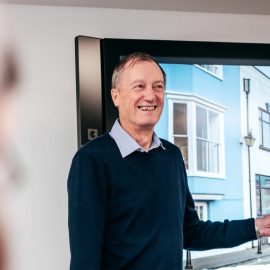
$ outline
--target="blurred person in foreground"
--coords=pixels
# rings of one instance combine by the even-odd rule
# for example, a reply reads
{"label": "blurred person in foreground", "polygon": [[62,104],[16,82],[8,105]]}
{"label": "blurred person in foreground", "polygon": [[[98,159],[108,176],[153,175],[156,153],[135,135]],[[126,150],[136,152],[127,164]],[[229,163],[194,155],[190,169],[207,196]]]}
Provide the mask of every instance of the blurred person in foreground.
{"label": "blurred person in foreground", "polygon": [[16,91],[18,76],[18,68],[13,44],[9,26],[7,24],[6,15],[3,10],[3,7],[0,3],[0,270],[5,270],[9,269],[10,257],[8,236],[10,212],[10,207],[9,194],[15,179],[17,179],[17,171],[16,160],[13,155],[11,139],[15,123],[14,100],[14,94]]}
{"label": "blurred person in foreground", "polygon": [[140,53],[134,53],[123,58],[113,72],[111,93],[112,99],[119,112],[119,118],[115,122],[111,131],[97,138],[79,149],[74,158],[70,170],[68,182],[69,206],[69,228],[71,257],[70,270],[177,270],[182,269],[182,253],[183,249],[201,250],[233,247],[256,239],[261,236],[270,236],[270,216],[266,216],[261,219],[229,220],[222,222],[203,221],[199,220],[188,185],[186,172],[181,153],[178,147],[171,143],[158,137],[154,132],[154,128],[159,119],[163,109],[166,75],[156,60],[148,54]]}

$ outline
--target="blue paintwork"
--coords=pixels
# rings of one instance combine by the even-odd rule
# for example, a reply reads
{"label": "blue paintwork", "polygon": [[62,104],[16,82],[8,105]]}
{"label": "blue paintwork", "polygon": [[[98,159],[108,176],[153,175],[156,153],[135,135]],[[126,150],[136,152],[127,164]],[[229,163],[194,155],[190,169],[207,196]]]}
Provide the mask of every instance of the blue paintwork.
{"label": "blue paintwork", "polygon": [[[224,194],[223,200],[209,202],[209,219],[213,220],[236,219],[243,218],[243,183],[241,158],[240,129],[240,66],[224,66],[223,71],[223,81],[193,65],[167,64],[161,64],[167,75],[167,85],[166,90],[184,93],[191,93],[218,104],[227,107],[224,117],[225,141],[225,160],[226,164],[225,171],[226,179],[218,179],[203,177],[196,177],[192,176],[188,177],[189,185],[191,193]],[[168,139],[168,102],[166,97],[163,114],[155,130],[160,137]]]}

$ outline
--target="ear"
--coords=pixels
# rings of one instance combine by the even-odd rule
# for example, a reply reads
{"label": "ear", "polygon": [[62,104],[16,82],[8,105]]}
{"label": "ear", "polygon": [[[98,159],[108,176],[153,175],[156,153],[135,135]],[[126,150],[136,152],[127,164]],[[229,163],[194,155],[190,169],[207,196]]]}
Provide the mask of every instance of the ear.
{"label": "ear", "polygon": [[119,105],[119,94],[117,89],[116,88],[112,88],[111,90],[111,94],[112,100],[115,106],[118,107]]}

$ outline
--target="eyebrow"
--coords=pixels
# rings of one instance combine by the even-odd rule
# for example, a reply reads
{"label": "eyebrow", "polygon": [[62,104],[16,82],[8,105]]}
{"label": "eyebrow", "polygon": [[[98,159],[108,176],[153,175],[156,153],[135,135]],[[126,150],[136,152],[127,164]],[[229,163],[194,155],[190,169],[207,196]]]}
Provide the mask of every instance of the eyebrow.
{"label": "eyebrow", "polygon": [[132,85],[138,83],[145,83],[145,80],[134,80],[136,81],[132,81],[131,84]]}
{"label": "eyebrow", "polygon": [[[136,81],[132,81],[131,84],[132,85],[136,84],[137,83],[144,83],[147,81],[145,80],[134,80]],[[154,81],[153,84],[163,83],[162,84],[164,85],[165,84],[163,80],[156,80],[158,81]]]}
{"label": "eyebrow", "polygon": [[164,83],[165,85],[164,80],[157,80],[159,81],[155,81],[154,84],[158,83],[162,83],[164,86]]}
{"label": "eyebrow", "polygon": [[133,87],[137,85],[137,84],[141,84],[145,85],[146,83],[146,81],[144,80],[136,80],[131,82],[130,81],[130,86]]}

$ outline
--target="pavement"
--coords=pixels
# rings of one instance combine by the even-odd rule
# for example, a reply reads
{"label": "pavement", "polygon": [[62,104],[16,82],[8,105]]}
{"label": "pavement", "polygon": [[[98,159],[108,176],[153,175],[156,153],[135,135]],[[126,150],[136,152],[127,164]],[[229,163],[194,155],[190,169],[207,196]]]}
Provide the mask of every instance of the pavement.
{"label": "pavement", "polygon": [[[270,258],[270,245],[268,244],[262,246],[262,254],[257,254],[257,247],[229,253],[218,255],[204,257],[202,258],[192,259],[192,267],[194,268],[188,268],[186,269],[201,270],[205,270],[216,269],[224,267],[233,266],[244,264],[261,259],[268,257]],[[183,269],[185,269],[186,262],[184,261],[183,265],[184,265]],[[191,258],[192,256],[192,251],[191,253]],[[269,268],[270,270],[270,265]]]}

